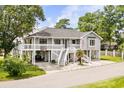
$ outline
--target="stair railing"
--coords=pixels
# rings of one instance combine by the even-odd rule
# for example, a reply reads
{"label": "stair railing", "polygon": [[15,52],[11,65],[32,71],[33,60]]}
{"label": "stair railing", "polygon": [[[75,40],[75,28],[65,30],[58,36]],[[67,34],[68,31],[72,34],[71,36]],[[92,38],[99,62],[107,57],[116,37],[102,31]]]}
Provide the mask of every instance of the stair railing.
{"label": "stair railing", "polygon": [[58,60],[58,66],[60,64],[60,60],[62,56],[63,50],[63,48],[62,48],[59,55]]}

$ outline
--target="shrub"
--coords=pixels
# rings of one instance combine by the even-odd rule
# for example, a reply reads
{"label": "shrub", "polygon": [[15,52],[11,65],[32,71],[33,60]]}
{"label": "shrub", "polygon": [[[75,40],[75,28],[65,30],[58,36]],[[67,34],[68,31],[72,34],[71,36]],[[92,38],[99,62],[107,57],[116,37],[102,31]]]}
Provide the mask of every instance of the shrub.
{"label": "shrub", "polygon": [[24,62],[29,63],[30,63],[30,59],[28,55],[24,54],[22,58]]}
{"label": "shrub", "polygon": [[3,60],[0,60],[0,71],[4,70],[3,69]]}
{"label": "shrub", "polygon": [[51,63],[53,63],[53,64],[57,63],[56,60],[52,60]]}
{"label": "shrub", "polygon": [[8,72],[10,76],[20,76],[24,73],[26,72],[26,66],[24,62],[18,58],[12,57],[7,57],[4,61],[4,63],[3,67],[4,71],[7,71]]}

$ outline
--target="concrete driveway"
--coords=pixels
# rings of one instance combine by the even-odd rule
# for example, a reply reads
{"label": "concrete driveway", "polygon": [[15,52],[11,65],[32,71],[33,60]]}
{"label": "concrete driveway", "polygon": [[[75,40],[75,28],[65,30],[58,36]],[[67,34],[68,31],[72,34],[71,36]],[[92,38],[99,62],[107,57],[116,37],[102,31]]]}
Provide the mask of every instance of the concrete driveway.
{"label": "concrete driveway", "polygon": [[90,83],[100,80],[102,80],[118,76],[124,75],[124,62],[122,63],[116,63],[102,66],[87,68],[88,69],[83,69],[71,71],[63,72],[53,73],[42,76],[40,76],[28,79],[18,80],[10,81],[0,82],[0,87],[7,88],[5,87],[10,88],[10,87],[17,88],[44,88],[42,87],[49,88],[56,88],[60,87],[59,88],[75,86],[83,84]]}

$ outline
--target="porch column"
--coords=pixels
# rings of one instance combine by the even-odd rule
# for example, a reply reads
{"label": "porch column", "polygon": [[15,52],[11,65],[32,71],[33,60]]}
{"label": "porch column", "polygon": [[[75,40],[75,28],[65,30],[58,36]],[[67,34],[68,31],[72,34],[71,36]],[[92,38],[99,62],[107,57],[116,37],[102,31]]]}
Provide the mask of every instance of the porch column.
{"label": "porch column", "polygon": [[73,61],[75,64],[76,58],[76,52],[74,52],[74,57]]}
{"label": "porch column", "polygon": [[32,64],[36,65],[35,64],[35,57],[36,53],[35,46],[35,36],[33,39],[33,45],[32,58]]}
{"label": "porch column", "polygon": [[69,64],[69,54],[67,55],[68,59],[67,57],[67,61]]}
{"label": "porch column", "polygon": [[22,59],[23,52],[24,51],[20,50],[20,59]]}
{"label": "porch column", "polygon": [[91,60],[91,51],[90,49],[89,58],[90,56],[90,62]]}
{"label": "porch column", "polygon": [[100,52],[102,51],[98,50],[98,58],[100,61],[100,56],[101,56]]}
{"label": "porch column", "polygon": [[53,52],[53,46],[54,42],[52,37],[52,44],[51,55],[51,60],[53,60],[53,56],[52,58]]}
{"label": "porch column", "polygon": [[107,54],[108,50],[106,48],[105,52],[105,56],[107,56]]}
{"label": "porch column", "polygon": [[48,51],[48,61],[50,64],[50,51]]}
{"label": "porch column", "polygon": [[34,50],[32,52],[32,64],[35,65],[35,56],[36,54]]}

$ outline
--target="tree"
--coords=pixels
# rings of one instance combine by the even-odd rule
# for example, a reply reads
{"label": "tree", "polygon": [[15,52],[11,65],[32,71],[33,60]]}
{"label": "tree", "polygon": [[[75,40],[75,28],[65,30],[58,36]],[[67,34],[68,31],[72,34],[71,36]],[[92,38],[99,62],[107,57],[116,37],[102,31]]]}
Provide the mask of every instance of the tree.
{"label": "tree", "polygon": [[84,32],[89,31],[94,31],[96,27],[95,24],[96,26],[95,22],[98,20],[96,20],[96,16],[95,13],[91,13],[89,12],[87,13],[83,16],[79,18],[78,27],[80,30],[80,31]]}
{"label": "tree", "polygon": [[116,7],[116,12],[118,20],[117,23],[118,21],[117,26],[118,31],[123,29],[124,27],[124,6],[123,5],[119,5],[117,6]]}
{"label": "tree", "polygon": [[124,36],[123,38],[120,32],[121,29],[123,32],[124,26],[124,6],[123,5],[119,5],[117,6],[116,7],[116,12],[118,20],[117,21],[117,29],[115,34],[116,40],[116,42],[118,46],[122,44],[123,42],[124,44],[124,38],[123,40]]}
{"label": "tree", "polygon": [[116,39],[116,42],[119,47],[123,42],[124,44],[124,36],[123,38],[121,34],[124,34],[119,32],[120,31],[116,31],[115,35]]}
{"label": "tree", "polygon": [[32,6],[27,5],[21,6],[22,5],[19,5],[15,6],[4,6],[1,8],[0,9],[0,48],[4,50],[4,56],[5,58],[7,54],[15,47],[15,43],[13,41],[18,37],[22,37],[23,35],[28,33],[32,31],[33,27],[34,27],[37,20],[37,19],[43,21],[45,20],[45,18],[43,10],[41,6]]}
{"label": "tree", "polygon": [[84,51],[82,50],[77,50],[76,55],[81,65],[82,63],[81,57],[85,56],[84,55]]}
{"label": "tree", "polygon": [[71,20],[64,18],[66,19],[60,19],[59,22],[56,23],[55,28],[67,28],[68,25],[70,25],[69,21]]}
{"label": "tree", "polygon": [[115,37],[115,33],[117,29],[117,24],[118,20],[117,16],[116,12],[117,14],[115,6],[111,5],[107,5],[109,6],[105,6],[103,12],[103,19],[102,23],[103,27],[102,28],[105,33],[106,31],[106,38],[109,43],[110,47],[111,46],[111,42],[115,39],[112,38]]}
{"label": "tree", "polygon": [[101,11],[97,11],[92,13],[86,13],[85,16],[79,18],[78,26],[81,32],[82,31],[90,31],[92,30],[98,34],[102,37],[104,41],[108,41],[110,46],[111,46],[111,42],[114,40],[115,34],[116,31],[118,27],[117,24],[119,23],[118,18],[118,14],[116,8],[117,7],[112,5],[108,5],[103,7],[105,8]]}
{"label": "tree", "polygon": [[85,15],[80,17],[78,23],[78,28],[79,28],[81,32],[94,31],[95,32],[103,38],[103,40],[106,40],[106,34],[103,30],[102,28],[103,28],[102,22],[103,20],[103,15],[102,17],[103,13],[99,10],[98,10],[94,12],[93,13],[89,12],[85,14]]}

